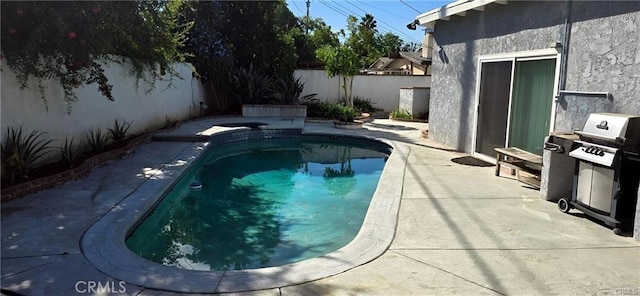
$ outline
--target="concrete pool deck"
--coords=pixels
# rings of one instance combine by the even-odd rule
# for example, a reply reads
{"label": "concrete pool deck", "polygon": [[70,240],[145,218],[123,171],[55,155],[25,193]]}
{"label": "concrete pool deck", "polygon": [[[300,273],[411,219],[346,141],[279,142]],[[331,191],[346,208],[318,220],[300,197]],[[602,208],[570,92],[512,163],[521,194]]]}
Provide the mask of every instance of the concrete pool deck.
{"label": "concrete pool deck", "polygon": [[[640,294],[640,245],[630,237],[620,237],[577,212],[568,215],[558,212],[555,204],[539,199],[539,192],[511,179],[494,176],[492,167],[469,166],[450,161],[466,154],[428,147],[438,144],[419,138],[427,124],[375,120],[360,130],[338,130],[327,124],[280,120],[268,122],[253,118],[245,119],[231,118],[235,122],[246,120],[293,128],[304,126],[304,132],[342,134],[357,134],[390,140],[396,148],[407,150],[406,164],[395,180],[402,185],[400,206],[394,238],[389,248],[377,259],[336,275],[303,284],[243,293],[241,295],[376,294],[380,295],[489,294],[528,295],[569,294],[629,295]],[[96,269],[83,254],[79,243],[87,228],[106,214],[123,206],[121,202],[133,191],[145,186],[153,187],[157,181],[175,178],[183,164],[179,161],[201,148],[200,143],[153,141],[139,146],[133,155],[97,168],[85,178],[2,204],[2,258],[1,285],[4,289],[27,295],[73,295],[77,289],[87,291],[90,283],[114,284],[111,289],[129,295],[173,295],[127,283],[127,279],[114,279]],[[186,123],[169,132],[173,136],[193,136],[207,131],[215,124],[229,122],[229,118],[209,118]]]}

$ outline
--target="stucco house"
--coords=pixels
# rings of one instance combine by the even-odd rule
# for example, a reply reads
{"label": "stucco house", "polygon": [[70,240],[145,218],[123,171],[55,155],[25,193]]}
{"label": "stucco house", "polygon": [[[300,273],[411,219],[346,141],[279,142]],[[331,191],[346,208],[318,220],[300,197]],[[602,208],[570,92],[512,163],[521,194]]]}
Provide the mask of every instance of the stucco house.
{"label": "stucco house", "polygon": [[424,55],[432,58],[432,74],[429,136],[436,140],[481,158],[495,161],[494,147],[516,147],[541,155],[545,136],[552,132],[568,132],[582,128],[588,114],[595,112],[606,112],[640,114],[640,1],[520,1],[473,0],[454,2],[434,10],[418,15],[408,27],[422,26],[427,28]]}
{"label": "stucco house", "polygon": [[[571,191],[575,161],[569,157],[562,164],[567,172],[550,177],[551,166],[548,161],[554,157],[548,150],[543,153],[545,137],[552,133],[568,133],[582,129],[589,114],[596,112],[605,112],[640,115],[640,1],[584,1],[562,0],[532,1],[467,0],[457,1],[417,16],[407,27],[411,29],[420,26],[427,28],[423,44],[423,56],[432,58],[432,65],[429,136],[435,140],[491,162],[496,162],[495,147],[516,147],[538,155],[543,155],[541,198],[552,200],[560,198],[559,193]],[[640,202],[636,207],[634,237],[640,241]]]}
{"label": "stucco house", "polygon": [[430,75],[430,69],[431,59],[422,56],[421,52],[398,52],[385,57],[380,57],[366,69],[364,71],[365,74],[381,75]]}

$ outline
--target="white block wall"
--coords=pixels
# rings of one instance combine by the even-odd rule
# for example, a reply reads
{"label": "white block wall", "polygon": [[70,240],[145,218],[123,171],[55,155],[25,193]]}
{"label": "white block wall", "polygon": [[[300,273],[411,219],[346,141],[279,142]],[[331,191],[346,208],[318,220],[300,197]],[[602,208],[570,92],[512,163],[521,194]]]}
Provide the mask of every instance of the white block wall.
{"label": "white block wall", "polygon": [[[353,88],[353,96],[357,96],[363,99],[369,98],[375,103],[374,107],[382,109],[387,112],[393,111],[399,107],[399,91],[401,87],[431,87],[431,76],[407,76],[385,75],[359,75],[354,77]],[[305,84],[303,95],[317,93],[316,99],[327,101],[340,101],[343,97],[343,91],[340,86],[340,81],[338,77],[328,79],[325,70],[295,70],[294,77],[300,77]]]}
{"label": "white block wall", "polygon": [[63,99],[63,90],[56,81],[44,81],[49,110],[46,110],[34,80],[29,84],[29,88],[21,90],[14,73],[3,59],[1,77],[1,138],[5,142],[7,127],[22,127],[25,132],[36,130],[47,133],[47,138],[59,140],[53,146],[58,146],[65,138],[75,136],[75,143],[84,138],[89,129],[99,127],[104,130],[113,127],[114,119],[119,118],[132,122],[128,134],[137,134],[163,127],[167,115],[176,120],[185,120],[200,113],[199,103],[204,97],[204,92],[199,81],[192,77],[192,67],[187,64],[177,64],[176,69],[182,78],[172,80],[174,88],[167,88],[168,82],[156,82],[154,90],[149,93],[147,84],[141,81],[136,89],[136,79],[128,75],[129,70],[127,66],[113,64],[105,67],[105,73],[113,87],[112,91],[115,101],[108,101],[98,90],[94,84],[77,88],[78,102],[73,104],[71,114],[67,114],[66,105]]}

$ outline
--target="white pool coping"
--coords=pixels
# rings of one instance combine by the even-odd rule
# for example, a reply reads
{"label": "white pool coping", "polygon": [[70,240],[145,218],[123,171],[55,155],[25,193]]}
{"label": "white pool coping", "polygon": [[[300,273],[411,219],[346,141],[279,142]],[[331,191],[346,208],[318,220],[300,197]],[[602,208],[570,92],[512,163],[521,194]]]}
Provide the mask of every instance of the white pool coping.
{"label": "white pool coping", "polygon": [[[150,289],[177,292],[204,293],[241,292],[276,288],[300,284],[336,275],[371,261],[382,255],[388,248],[394,238],[400,204],[404,174],[409,148],[394,141],[363,136],[350,135],[346,137],[370,139],[391,145],[393,149],[386,163],[359,233],[350,243],[338,250],[323,256],[281,266],[255,269],[223,271],[195,271],[166,266],[144,259],[128,249],[124,241],[128,233],[154,206],[192,164],[209,143],[194,143],[186,150],[160,169],[149,173],[148,179],[126,198],[94,223],[84,234],[81,240],[81,249],[88,261],[100,271],[116,279],[135,285]],[[337,135],[334,133],[303,133],[303,135]]]}

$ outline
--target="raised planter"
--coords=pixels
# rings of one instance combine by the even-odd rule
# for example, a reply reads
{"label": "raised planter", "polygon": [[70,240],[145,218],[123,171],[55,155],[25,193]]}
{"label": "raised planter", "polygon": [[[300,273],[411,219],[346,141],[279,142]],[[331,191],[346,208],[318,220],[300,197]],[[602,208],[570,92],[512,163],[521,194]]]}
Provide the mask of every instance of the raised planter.
{"label": "raised planter", "polygon": [[415,122],[428,123],[428,120],[424,119],[413,119],[395,118],[391,116],[389,116],[389,119],[394,121],[407,122]]}
{"label": "raised planter", "polygon": [[307,106],[303,105],[269,105],[250,104],[246,105],[242,105],[242,117],[288,117],[305,118],[307,114]]}
{"label": "raised planter", "polygon": [[340,129],[361,129],[364,123],[363,121],[358,121],[356,120],[352,122],[347,122],[335,121],[334,123],[334,127]]}
{"label": "raised planter", "polygon": [[3,203],[30,193],[53,187],[67,182],[73,180],[78,179],[88,174],[92,169],[112,160],[123,158],[131,153],[133,149],[143,143],[148,142],[151,138],[151,133],[136,137],[130,140],[127,146],[117,149],[109,151],[90,157],[78,166],[56,174],[43,177],[36,179],[26,181],[7,188],[2,189],[0,200]]}

